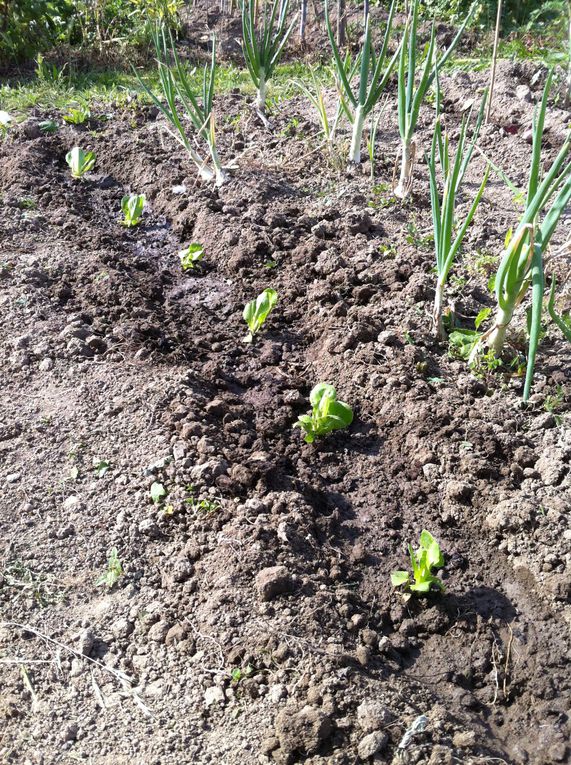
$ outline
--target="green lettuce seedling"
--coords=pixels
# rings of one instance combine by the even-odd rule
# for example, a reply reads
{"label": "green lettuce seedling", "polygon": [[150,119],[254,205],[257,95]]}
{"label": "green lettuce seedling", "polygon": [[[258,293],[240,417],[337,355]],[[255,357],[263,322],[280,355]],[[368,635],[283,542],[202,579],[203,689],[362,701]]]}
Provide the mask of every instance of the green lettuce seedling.
{"label": "green lettuce seedling", "polygon": [[140,223],[146,199],[144,194],[132,194],[130,195],[125,195],[121,201],[121,207],[124,217],[122,224],[128,227],[136,226]]}
{"label": "green lettuce seedling", "polygon": [[64,115],[63,118],[64,121],[69,124],[78,125],[85,123],[90,117],[90,111],[87,107],[83,106],[79,106],[78,108],[70,108],[68,114]]}
{"label": "green lettuce seedling", "polygon": [[82,178],[85,173],[93,169],[95,162],[95,154],[91,151],[86,152],[79,147],[74,147],[66,156],[66,161],[71,171],[72,176],[77,179]]}
{"label": "green lettuce seedling", "polygon": [[310,402],[312,406],[312,411],[310,415],[301,415],[293,427],[299,427],[305,431],[304,440],[308,443],[313,443],[316,437],[325,435],[332,431],[348,427],[353,421],[353,411],[349,405],[337,399],[337,395],[334,386],[326,383],[319,383],[312,390],[310,394]]}
{"label": "green lettuce seedling", "polygon": [[443,582],[431,572],[432,568],[442,568],[444,564],[444,559],[437,541],[428,531],[423,530],[420,535],[420,545],[416,553],[409,543],[408,547],[414,580],[412,584],[409,572],[401,570],[391,573],[391,582],[394,587],[404,586],[413,593],[428,594],[434,585],[443,592],[445,590]]}
{"label": "green lettuce seedling", "polygon": [[12,116],[7,112],[3,110],[0,110],[0,137],[5,138],[13,122]]}
{"label": "green lettuce seedling", "polygon": [[57,122],[53,120],[49,119],[38,123],[38,127],[42,133],[49,134],[53,134],[57,132],[59,128]]}
{"label": "green lettuce seedling", "polygon": [[203,246],[199,243],[193,242],[189,246],[178,253],[181,262],[181,266],[183,271],[193,270],[200,262],[203,258],[205,253]]}
{"label": "green lettuce seedling", "polygon": [[255,299],[246,304],[243,313],[243,317],[247,324],[250,331],[244,339],[244,342],[251,343],[254,336],[265,322],[267,317],[276,304],[278,299],[277,292],[273,289],[267,288]]}

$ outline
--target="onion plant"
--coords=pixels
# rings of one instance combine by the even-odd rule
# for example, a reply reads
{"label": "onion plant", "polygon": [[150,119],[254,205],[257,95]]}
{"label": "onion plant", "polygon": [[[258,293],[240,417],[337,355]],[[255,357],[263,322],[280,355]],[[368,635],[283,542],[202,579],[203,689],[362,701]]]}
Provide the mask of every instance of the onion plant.
{"label": "onion plant", "polygon": [[[174,129],[169,132],[184,148],[197,168],[200,177],[207,181],[214,180],[218,187],[227,181],[228,177],[220,162],[216,146],[215,127],[213,111],[214,83],[216,69],[215,44],[213,39],[212,55],[210,65],[204,67],[202,89],[199,96],[191,84],[191,78],[180,61],[171,31],[162,26],[154,28],[153,37],[156,52],[160,87],[166,104],[148,88],[137,74],[139,82],[155,105],[163,114]],[[212,164],[212,168],[208,167],[207,161],[196,151],[185,120],[190,122],[199,137],[206,143]]]}
{"label": "onion plant", "polygon": [[506,338],[506,332],[516,310],[531,288],[531,310],[529,326],[529,341],[526,376],[524,388],[524,401],[529,398],[540,335],[545,285],[544,274],[544,256],[559,220],[571,199],[571,163],[568,158],[571,147],[571,131],[567,137],[552,164],[542,177],[541,150],[548,97],[554,72],[550,72],[545,85],[541,102],[534,113],[533,126],[532,155],[524,211],[514,232],[508,232],[504,252],[495,277],[496,312],[494,325],[477,340],[470,356],[471,363],[483,347],[488,347],[497,357],[502,352]]}
{"label": "onion plant", "polygon": [[[455,156],[451,153],[448,135],[442,131],[441,117],[439,111],[439,95],[437,86],[437,118],[431,146],[430,155],[425,155],[429,173],[437,278],[433,315],[434,328],[438,337],[444,339],[442,315],[443,294],[450,270],[459,251],[466,233],[481,200],[489,175],[491,166],[487,165],[481,184],[465,217],[461,220],[457,219],[456,210],[464,177],[470,162],[483,120],[486,100],[485,93],[471,138],[468,142],[467,132],[471,114],[471,109],[462,121]],[[438,193],[437,168],[440,164],[443,180],[442,194]]]}
{"label": "onion plant", "polygon": [[274,0],[269,5],[263,0],[263,18],[260,25],[256,25],[256,13],[258,5],[258,0],[242,0],[242,48],[247,67],[257,91],[255,107],[261,116],[265,116],[267,86],[281,57],[284,47],[294,28],[297,18],[297,13],[288,27],[287,20],[289,0]]}
{"label": "onion plant", "polygon": [[326,142],[330,145],[334,140],[336,131],[342,112],[342,106],[340,101],[338,102],[333,119],[330,118],[325,103],[325,94],[323,86],[314,71],[310,68],[310,75],[311,83],[307,84],[301,81],[294,82],[301,92],[305,95],[316,110],[324,137]]}
{"label": "onion plant", "polygon": [[417,65],[417,53],[419,46],[417,35],[418,26],[419,0],[414,0],[411,14],[406,24],[401,44],[398,69],[398,124],[401,141],[401,167],[399,180],[394,190],[395,196],[404,199],[411,191],[416,148],[414,137],[422,103],[438,72],[443,66],[456,47],[475,6],[470,10],[447,50],[438,59],[436,55],[436,46],[435,27],[433,23],[423,67],[416,88],[415,84]]}
{"label": "onion plant", "polygon": [[397,1],[392,0],[380,52],[376,53],[372,42],[370,18],[366,19],[363,46],[359,55],[359,73],[358,88],[354,89],[352,78],[347,66],[347,57],[343,58],[338,47],[330,20],[327,0],[325,4],[325,15],[327,31],[333,53],[335,66],[343,104],[348,117],[353,126],[351,143],[348,160],[349,164],[359,164],[361,160],[361,143],[366,120],[379,101],[391,74],[396,65],[399,53],[398,49],[389,60],[388,55],[388,48]]}

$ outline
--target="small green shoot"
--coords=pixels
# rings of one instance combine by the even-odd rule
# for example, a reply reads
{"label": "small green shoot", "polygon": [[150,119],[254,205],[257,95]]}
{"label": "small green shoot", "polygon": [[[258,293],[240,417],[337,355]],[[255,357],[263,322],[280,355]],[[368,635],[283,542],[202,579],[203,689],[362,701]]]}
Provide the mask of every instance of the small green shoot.
{"label": "small green shoot", "polygon": [[[452,359],[460,359],[466,361],[469,359],[474,347],[478,342],[481,334],[475,330],[461,328],[459,329],[453,329],[448,336],[448,356]],[[449,318],[445,316],[444,319]],[[450,324],[452,327],[452,320]]]}
{"label": "small green shoot", "polygon": [[88,172],[93,169],[95,162],[95,154],[91,151],[86,152],[79,147],[74,147],[66,156],[66,161],[71,171],[72,177],[76,179],[80,179]]}
{"label": "small green shoot", "polygon": [[558,412],[564,404],[565,398],[565,392],[562,384],[557,384],[555,393],[547,395],[544,402],[544,407],[545,411],[553,415],[556,424],[559,428],[563,421],[563,416]]}
{"label": "small green shoot", "polygon": [[480,327],[491,314],[493,310],[489,307],[484,307],[486,308],[481,309],[477,315],[475,319],[475,327],[477,331]]}
{"label": "small green shoot", "polygon": [[33,198],[29,197],[22,197],[17,202],[19,209],[26,210],[33,210],[37,209],[37,202]]}
{"label": "small green shoot", "polygon": [[121,201],[121,207],[124,217],[122,224],[127,227],[132,227],[138,225],[141,221],[146,199],[144,194],[130,194],[123,197]]}
{"label": "small green shoot", "polygon": [[109,469],[110,465],[108,461],[103,459],[93,459],[93,466],[95,470],[96,478],[103,478]]}
{"label": "small green shoot", "polygon": [[221,509],[221,503],[215,498],[211,499],[199,498],[196,495],[196,490],[193,484],[189,484],[186,488],[190,495],[183,501],[188,505],[190,510],[196,515],[208,516],[216,512]]}
{"label": "small green shoot", "polygon": [[194,270],[202,260],[205,254],[203,246],[199,243],[193,242],[186,248],[178,252],[182,269],[184,271]]}
{"label": "small green shoot", "polygon": [[243,313],[243,317],[249,328],[249,333],[244,337],[243,341],[247,343],[251,343],[254,337],[266,320],[269,314],[276,304],[278,299],[277,292],[271,288],[267,288],[255,299],[246,304]]}
{"label": "small green shoot", "polygon": [[391,582],[394,588],[403,586],[412,593],[417,593],[421,595],[426,595],[435,587],[444,592],[445,590],[443,582],[431,572],[433,568],[439,569],[444,566],[444,559],[437,541],[428,531],[423,530],[420,535],[420,545],[416,553],[409,543],[408,548],[414,581],[412,583],[409,571],[399,570],[391,573]]}
{"label": "small green shoot", "polygon": [[107,563],[107,571],[96,580],[96,586],[104,585],[111,589],[123,574],[122,562],[119,560],[117,548],[114,547],[110,550]]}
{"label": "small green shoot", "polygon": [[326,383],[319,383],[312,390],[310,394],[310,403],[312,407],[311,415],[301,415],[293,427],[299,427],[305,431],[304,440],[308,443],[313,443],[316,438],[327,434],[335,430],[346,428],[353,422],[353,411],[349,405],[337,399],[337,395],[334,386]]}
{"label": "small green shoot", "polygon": [[251,677],[255,674],[256,670],[252,665],[248,664],[245,669],[242,669],[237,667],[232,670],[230,674],[231,676],[231,680],[234,685],[238,685],[242,679]]}

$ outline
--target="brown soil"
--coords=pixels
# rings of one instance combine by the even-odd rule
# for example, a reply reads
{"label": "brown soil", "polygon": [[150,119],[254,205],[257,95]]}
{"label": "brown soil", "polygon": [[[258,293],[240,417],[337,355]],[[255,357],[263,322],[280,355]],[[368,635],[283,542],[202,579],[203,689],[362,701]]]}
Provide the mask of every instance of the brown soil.
{"label": "brown soil", "polygon": [[[200,184],[152,111],[118,114],[82,133],[67,125],[54,136],[36,136],[37,114],[0,148],[2,328],[1,493],[0,761],[7,763],[218,763],[392,763],[545,765],[569,761],[570,472],[569,350],[551,326],[542,342],[531,406],[521,405],[521,378],[503,371],[476,378],[431,337],[429,316],[434,287],[426,167],[417,165],[413,199],[396,205],[389,190],[398,138],[393,116],[380,135],[374,191],[367,164],[347,176],[338,157],[320,149],[315,118],[301,98],[288,102],[274,118],[271,133],[258,126],[238,93],[218,105],[220,148],[224,160],[238,159],[232,182],[218,191]],[[470,328],[482,303],[492,304],[477,253],[497,254],[518,210],[502,183],[494,178],[466,242],[464,260],[448,293],[458,317]],[[494,122],[483,131],[481,148],[521,183],[530,155],[524,136],[534,104],[513,97],[516,85],[529,82],[528,70],[501,66]],[[446,594],[405,602],[390,586],[390,571],[406,566],[406,548],[426,527],[438,538],[444,553]],[[352,428],[306,446],[292,424],[307,408],[307,393],[320,380],[330,381],[356,412]],[[242,306],[266,286],[276,287],[280,302],[252,347],[243,344]],[[485,82],[484,74],[457,74],[444,80],[452,138],[463,106]],[[149,203],[142,226],[129,231],[119,224],[119,201],[127,190],[146,193]],[[96,151],[97,169],[83,182],[72,182],[63,156],[77,143]],[[207,257],[197,273],[181,274],[177,251],[191,241],[203,242]],[[117,547],[125,572],[111,591],[95,585],[112,547]],[[545,157],[558,150],[569,115],[552,109]],[[163,483],[170,495],[159,508],[149,500],[152,481]],[[427,148],[433,113],[426,107],[419,132],[420,149]],[[399,749],[406,730],[422,714],[427,725]],[[469,180],[475,188],[483,168],[478,159]],[[560,392],[555,414],[543,405]],[[98,478],[94,465],[105,460],[110,468]]]}

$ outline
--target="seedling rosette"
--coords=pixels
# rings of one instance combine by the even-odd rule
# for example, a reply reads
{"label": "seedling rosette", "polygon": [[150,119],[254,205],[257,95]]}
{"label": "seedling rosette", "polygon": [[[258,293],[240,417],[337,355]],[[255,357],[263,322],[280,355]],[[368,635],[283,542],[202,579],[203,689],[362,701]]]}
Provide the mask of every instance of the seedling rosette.
{"label": "seedling rosette", "polygon": [[353,411],[349,405],[337,399],[336,389],[333,385],[325,383],[319,383],[312,390],[310,394],[311,414],[299,416],[298,420],[293,427],[298,427],[305,431],[304,440],[308,443],[313,443],[316,438],[327,434],[335,430],[346,428],[353,422]]}
{"label": "seedling rosette", "polygon": [[267,288],[255,299],[246,304],[243,313],[243,317],[249,328],[249,333],[244,337],[243,341],[247,343],[251,343],[254,337],[266,320],[269,314],[276,304],[278,299],[277,292],[271,288]]}
{"label": "seedling rosette", "polygon": [[109,551],[107,566],[107,570],[95,582],[96,586],[100,586],[104,585],[109,589],[113,588],[116,583],[123,574],[123,568],[120,560],[118,556],[118,552],[116,546]]}
{"label": "seedling rosette", "polygon": [[399,587],[403,586],[412,593],[426,595],[435,587],[441,591],[446,591],[443,582],[431,572],[433,568],[439,569],[444,566],[444,559],[437,541],[427,530],[423,530],[420,535],[420,546],[416,552],[409,543],[408,548],[412,570],[413,582],[408,571],[402,570],[395,571],[391,575],[391,582],[394,587]]}

